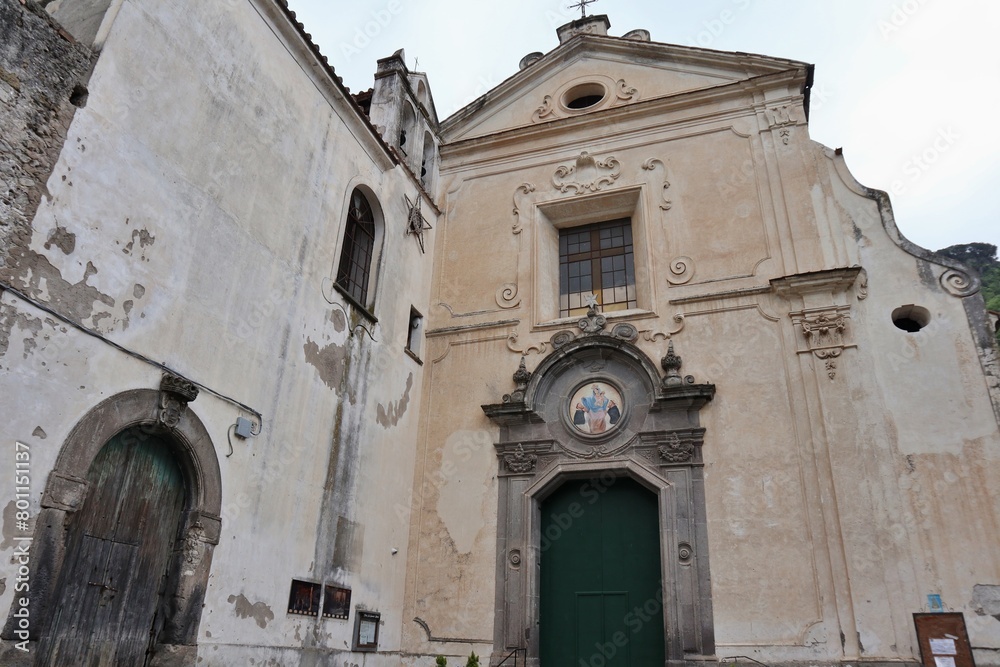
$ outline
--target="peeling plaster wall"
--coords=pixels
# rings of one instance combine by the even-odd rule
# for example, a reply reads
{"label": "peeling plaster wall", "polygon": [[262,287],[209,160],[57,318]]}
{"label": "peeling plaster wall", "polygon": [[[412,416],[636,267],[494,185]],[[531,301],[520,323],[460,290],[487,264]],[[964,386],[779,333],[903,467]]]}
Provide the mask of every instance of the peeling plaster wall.
{"label": "peeling plaster wall", "polygon": [[[262,433],[245,441],[232,436],[230,428],[246,411],[205,391],[190,407],[206,425],[215,444],[223,478],[222,528],[199,632],[199,655],[210,664],[248,665],[248,645],[257,661],[268,655],[277,664],[312,664],[333,655],[352,664],[366,661],[349,653],[357,607],[381,612],[380,648],[398,653],[416,428],[422,397],[422,367],[405,353],[410,307],[427,312],[431,258],[405,233],[407,202],[421,195],[410,175],[393,163],[333,84],[313,71],[312,55],[273,2],[213,3],[155,0],[122,3],[90,79],[87,106],[77,112],[49,177],[39,152],[36,168],[37,190],[16,199],[15,234],[4,232],[5,279],[32,298],[112,341],[167,366],[264,414]],[[36,515],[47,476],[72,426],[102,399],[128,389],[158,386],[160,370],[110,346],[6,292],[0,301],[0,393],[6,397],[0,440],[32,445],[32,512]],[[333,289],[350,192],[361,184],[377,194],[386,227],[373,309],[377,325],[364,318]],[[351,620],[313,619],[286,614],[292,578],[342,585],[352,590]],[[88,66],[87,52],[64,42],[51,67]],[[44,117],[56,129],[69,121],[65,106],[55,101]],[[5,520],[0,556],[9,562],[13,520]],[[9,31],[8,15],[22,11],[18,2],[3,0],[1,30]],[[13,586],[0,591],[0,611],[10,610]],[[36,75],[16,73],[24,94]],[[2,480],[0,498],[14,497],[10,479]],[[436,228],[435,212],[425,204],[423,214]],[[366,664],[399,664],[397,659],[368,659]],[[10,580],[10,564],[0,566],[0,579]],[[47,63],[42,53],[31,52],[30,62]]]}

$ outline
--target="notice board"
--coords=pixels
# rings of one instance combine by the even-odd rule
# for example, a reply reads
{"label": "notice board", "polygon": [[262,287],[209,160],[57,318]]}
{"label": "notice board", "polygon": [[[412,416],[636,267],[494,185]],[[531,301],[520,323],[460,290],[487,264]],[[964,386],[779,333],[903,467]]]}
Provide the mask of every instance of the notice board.
{"label": "notice board", "polygon": [[975,667],[963,613],[916,613],[914,619],[923,667]]}

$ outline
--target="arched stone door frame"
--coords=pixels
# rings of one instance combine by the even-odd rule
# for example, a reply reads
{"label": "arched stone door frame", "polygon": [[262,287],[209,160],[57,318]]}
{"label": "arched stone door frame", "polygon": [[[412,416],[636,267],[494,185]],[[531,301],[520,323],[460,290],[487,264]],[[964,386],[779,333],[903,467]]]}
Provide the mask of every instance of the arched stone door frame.
{"label": "arched stone door frame", "polygon": [[[164,375],[160,390],[138,389],[122,392],[106,399],[85,415],[70,432],[47,479],[35,525],[32,553],[30,604],[32,615],[31,640],[37,640],[46,629],[45,622],[53,617],[53,606],[58,600],[57,582],[67,561],[66,540],[71,517],[84,506],[88,490],[87,475],[92,463],[103,446],[121,432],[131,428],[150,433],[168,442],[185,479],[186,494],[180,533],[169,560],[157,646],[177,657],[192,652],[196,643],[214,548],[218,544],[221,527],[221,474],[215,448],[207,429],[187,403],[197,397],[197,388],[175,376]],[[3,634],[5,639],[13,638],[16,621],[10,614]]]}
{"label": "arched stone door frame", "polygon": [[[663,583],[663,614],[666,663],[674,666],[715,657],[702,455],[705,429],[700,427],[699,410],[713,398],[716,387],[679,376],[680,360],[671,347],[661,363],[667,376],[661,377],[648,357],[634,343],[634,327],[618,325],[609,336],[602,333],[563,338],[556,350],[541,362],[532,374],[523,363],[514,376],[517,389],[501,403],[483,406],[484,412],[501,429],[496,447],[498,458],[498,498],[494,664],[515,649],[526,649],[528,666],[539,666],[540,572],[542,505],[546,497],[567,480],[605,476],[628,477],[657,494]],[[572,389],[592,380],[617,385],[624,402],[632,402],[617,429],[595,439],[580,438],[565,414]]]}

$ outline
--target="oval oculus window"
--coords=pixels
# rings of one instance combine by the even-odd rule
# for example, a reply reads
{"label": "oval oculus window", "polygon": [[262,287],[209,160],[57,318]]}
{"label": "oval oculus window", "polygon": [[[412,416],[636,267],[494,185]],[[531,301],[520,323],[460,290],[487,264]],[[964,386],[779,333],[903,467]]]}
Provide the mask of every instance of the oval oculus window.
{"label": "oval oculus window", "polygon": [[605,88],[601,83],[592,82],[575,86],[565,93],[563,97],[563,103],[568,109],[577,110],[587,109],[596,105],[603,101],[608,93]]}

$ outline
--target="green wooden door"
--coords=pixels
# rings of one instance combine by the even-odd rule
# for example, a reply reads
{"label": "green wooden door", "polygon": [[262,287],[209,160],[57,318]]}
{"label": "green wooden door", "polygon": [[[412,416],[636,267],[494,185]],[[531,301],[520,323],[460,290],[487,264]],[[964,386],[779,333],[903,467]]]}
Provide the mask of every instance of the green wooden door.
{"label": "green wooden door", "polygon": [[41,639],[35,665],[88,667],[143,666],[160,600],[168,559],[176,541],[184,497],[183,476],[166,443],[150,435],[130,430],[115,437],[102,448],[88,472],[88,494],[83,507],[71,518],[65,563],[56,589],[58,597],[52,622]]}
{"label": "green wooden door", "polygon": [[658,506],[657,496],[628,478],[619,478],[610,485],[597,480],[567,482],[542,504],[541,547],[540,651],[541,667],[651,667],[665,664]]}

